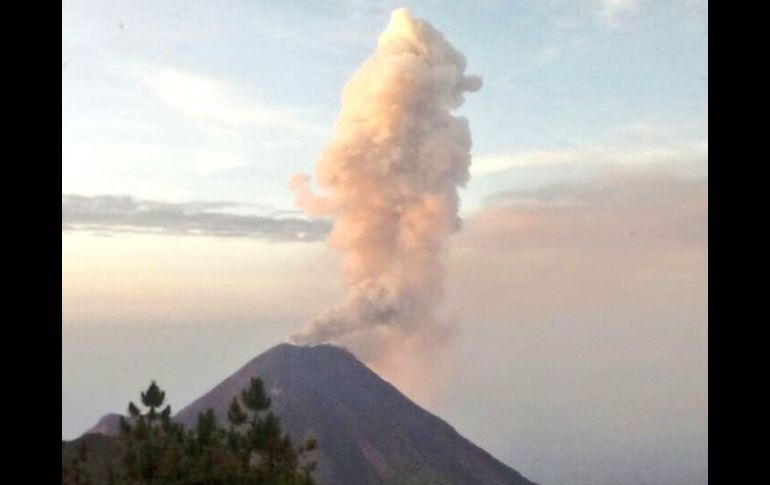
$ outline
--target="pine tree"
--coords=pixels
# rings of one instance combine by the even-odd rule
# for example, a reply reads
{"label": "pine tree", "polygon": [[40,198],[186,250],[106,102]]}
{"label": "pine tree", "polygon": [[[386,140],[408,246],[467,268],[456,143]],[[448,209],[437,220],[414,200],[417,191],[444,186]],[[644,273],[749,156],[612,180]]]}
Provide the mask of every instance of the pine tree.
{"label": "pine tree", "polygon": [[269,411],[272,403],[260,378],[253,378],[245,389],[231,401],[227,414],[229,425],[227,430],[220,427],[215,412],[210,409],[200,414],[195,429],[185,430],[182,425],[172,422],[170,405],[163,408],[166,393],[153,381],[147,390],[140,395],[145,412],[131,401],[128,407],[129,417],[120,420],[121,436],[124,451],[122,474],[113,477],[116,481],[122,478],[132,485],[313,485],[312,473],[316,464],[302,458],[316,448],[315,440],[309,440],[295,448],[289,435],[282,430],[279,418]]}
{"label": "pine tree", "polygon": [[[241,396],[244,405],[251,415],[245,420],[248,424],[242,444],[241,455],[246,467],[246,475],[263,481],[254,483],[273,483],[276,479],[288,484],[313,484],[310,474],[315,467],[315,463],[308,463],[302,467],[298,466],[301,455],[314,450],[316,445],[314,441],[310,441],[295,449],[289,435],[283,432],[278,417],[268,411],[272,403],[265,390],[263,381],[258,378],[252,378],[248,387],[242,391]],[[236,410],[237,403],[233,402],[230,410],[235,418],[240,418]]]}
{"label": "pine tree", "polygon": [[181,463],[181,457],[178,434],[171,420],[171,407],[167,406],[159,413],[158,409],[164,404],[165,394],[153,380],[147,390],[140,393],[141,403],[146,409],[145,413],[131,401],[128,406],[129,419],[121,418],[120,424],[121,436],[125,449],[123,460],[124,476],[131,481],[144,484],[165,483],[173,483],[170,479],[177,480]]}
{"label": "pine tree", "polygon": [[227,415],[228,419],[232,426],[237,428],[245,423],[248,418],[248,416],[241,407],[240,403],[236,397],[234,397],[230,405]]}
{"label": "pine tree", "polygon": [[267,410],[271,405],[271,399],[267,395],[265,391],[263,381],[259,378],[251,378],[249,386],[241,392],[241,398],[246,408],[254,413],[254,419],[258,418],[258,413]]}

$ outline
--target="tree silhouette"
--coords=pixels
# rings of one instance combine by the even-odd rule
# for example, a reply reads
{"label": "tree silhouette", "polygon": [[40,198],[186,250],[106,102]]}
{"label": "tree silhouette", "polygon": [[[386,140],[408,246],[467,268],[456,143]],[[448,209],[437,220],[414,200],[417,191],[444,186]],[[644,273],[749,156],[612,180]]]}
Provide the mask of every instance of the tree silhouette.
{"label": "tree silhouette", "polygon": [[86,441],[82,441],[78,446],[76,453],[69,465],[65,464],[62,465],[62,484],[71,485],[90,485],[92,482],[87,469],[88,446]]}
{"label": "tree silhouette", "polygon": [[304,458],[317,447],[315,440],[308,440],[296,448],[289,435],[283,431],[278,417],[269,411],[272,403],[265,390],[263,380],[253,377],[238,398],[234,397],[227,412],[228,430],[221,428],[212,408],[200,414],[195,427],[189,430],[171,420],[171,408],[169,404],[159,412],[165,401],[165,392],[153,381],[146,391],[140,393],[143,410],[131,401],[128,406],[129,418],[121,418],[120,425],[123,456],[121,473],[111,475],[113,482],[136,485],[313,485],[312,473],[316,463]]}
{"label": "tree silhouette", "polygon": [[185,475],[181,472],[183,465],[183,461],[181,428],[171,421],[171,408],[168,404],[162,411],[158,412],[165,400],[165,393],[153,380],[147,390],[140,393],[141,403],[147,411],[143,412],[134,402],[129,402],[128,409],[129,419],[121,417],[120,425],[122,442],[125,450],[123,458],[123,478],[131,483],[154,484],[177,483]]}

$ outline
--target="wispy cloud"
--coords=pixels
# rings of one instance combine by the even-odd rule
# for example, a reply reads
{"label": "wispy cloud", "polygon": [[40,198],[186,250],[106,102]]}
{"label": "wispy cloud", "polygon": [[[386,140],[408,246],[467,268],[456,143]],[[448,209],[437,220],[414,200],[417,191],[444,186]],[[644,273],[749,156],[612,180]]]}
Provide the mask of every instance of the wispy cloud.
{"label": "wispy cloud", "polygon": [[309,220],[298,217],[275,215],[259,215],[237,214],[232,212],[244,206],[239,203],[216,201],[165,202],[139,199],[128,196],[114,196],[110,195],[90,196],[71,194],[62,194],[62,231],[87,231],[106,235],[118,233],[144,233],[174,235],[223,237],[249,237],[272,241],[317,241],[326,237],[330,230],[330,223],[320,220]]}
{"label": "wispy cloud", "polygon": [[612,29],[620,28],[626,20],[637,12],[642,2],[641,0],[599,0],[599,13],[600,17],[606,26]]}
{"label": "wispy cloud", "polygon": [[621,146],[591,146],[563,149],[527,151],[509,154],[480,154],[473,157],[470,173],[474,176],[484,176],[524,167],[540,167],[569,164],[634,166],[655,165],[665,164],[669,166],[699,164],[704,166],[708,158],[708,140],[688,140],[669,143],[644,143],[640,144],[626,143]]}
{"label": "wispy cloud", "polygon": [[633,29],[637,21],[656,10],[669,9],[687,25],[705,27],[708,9],[708,0],[548,0],[539,3],[549,8],[555,24],[560,29],[571,30],[594,25],[611,32]]}
{"label": "wispy cloud", "polygon": [[155,70],[147,70],[141,73],[140,78],[145,86],[149,87],[161,102],[183,114],[199,119],[217,123],[224,127],[243,126],[278,128],[295,133],[322,135],[328,133],[329,127],[305,119],[300,110],[294,108],[269,106],[238,95],[237,90],[221,80],[175,69],[164,68]]}
{"label": "wispy cloud", "polygon": [[707,17],[708,7],[708,0],[675,0],[665,2],[661,0],[593,0],[597,6],[598,16],[604,26],[611,30],[625,29],[636,18],[654,9],[670,5],[674,7],[685,23],[702,24]]}
{"label": "wispy cloud", "polygon": [[284,106],[273,106],[263,103],[231,84],[220,79],[171,68],[144,68],[138,71],[138,78],[158,101],[190,121],[201,132],[204,148],[197,160],[197,170],[204,175],[249,165],[250,156],[246,146],[255,144],[255,139],[262,139],[261,145],[293,143],[305,139],[320,139],[331,134],[331,126],[313,120],[312,114],[305,110]]}

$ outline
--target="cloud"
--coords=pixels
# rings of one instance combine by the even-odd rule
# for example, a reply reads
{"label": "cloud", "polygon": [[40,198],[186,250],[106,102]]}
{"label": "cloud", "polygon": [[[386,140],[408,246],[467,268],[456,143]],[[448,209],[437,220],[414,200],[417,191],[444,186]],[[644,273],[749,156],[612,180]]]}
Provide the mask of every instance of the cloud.
{"label": "cloud", "polygon": [[62,231],[88,231],[103,235],[119,233],[142,233],[220,237],[247,237],[273,241],[316,241],[324,239],[330,231],[330,223],[320,220],[309,220],[298,217],[271,215],[238,214],[233,212],[244,205],[231,202],[217,202],[195,201],[177,203],[137,199],[133,197],[108,195],[90,196],[71,194],[62,194]]}
{"label": "cloud", "polygon": [[706,27],[708,8],[708,0],[548,0],[540,3],[550,8],[555,24],[560,29],[573,30],[593,24],[610,32],[615,32],[632,29],[647,15],[653,15],[656,10],[670,10],[673,15],[680,18],[684,24],[694,27]]}
{"label": "cloud", "polygon": [[600,8],[600,17],[607,27],[614,29],[621,27],[624,22],[637,11],[640,5],[640,0],[599,0]]}
{"label": "cloud", "polygon": [[463,304],[467,318],[477,321],[494,321],[504,314],[517,321],[556,314],[575,317],[584,312],[603,312],[614,308],[629,314],[656,306],[678,312],[691,311],[700,316],[706,292],[708,239],[708,183],[706,178],[687,178],[665,172],[610,171],[598,178],[528,190],[511,190],[500,192],[489,198],[485,207],[464,219],[464,230],[452,242],[453,299]]}
{"label": "cloud", "polygon": [[599,179],[588,182],[554,185],[532,190],[514,190],[500,192],[489,198],[489,205],[472,216],[466,224],[468,230],[479,229],[489,244],[504,244],[506,248],[535,249],[553,248],[575,250],[589,245],[593,250],[612,249],[630,236],[645,239],[648,244],[644,248],[665,243],[670,249],[677,240],[683,247],[704,243],[707,237],[707,181],[702,179],[686,179],[664,174],[648,174],[608,173]]}
{"label": "cloud", "polygon": [[[625,139],[621,146],[595,146],[563,149],[528,151],[511,154],[484,154],[474,155],[471,167],[471,174],[475,177],[501,173],[508,170],[525,167],[542,167],[562,165],[629,166],[662,166],[690,169],[694,165],[704,166],[708,158],[708,142],[704,140],[692,140],[640,143]],[[633,133],[632,136],[639,137],[639,133]]]}
{"label": "cloud", "polygon": [[513,154],[482,154],[473,157],[471,169],[472,176],[480,176],[493,174],[516,168],[528,166],[541,166],[568,163],[584,163],[598,160],[601,156],[599,152],[588,150],[543,150],[524,152]]}
{"label": "cloud", "polygon": [[644,14],[648,13],[653,9],[672,5],[687,24],[700,25],[707,19],[708,5],[708,0],[675,0],[671,2],[663,2],[659,0],[592,0],[596,3],[599,18],[603,25],[610,30],[622,29],[628,26],[630,22]]}
{"label": "cloud", "polygon": [[281,106],[269,106],[255,99],[239,87],[215,78],[171,68],[144,68],[139,71],[138,78],[160,103],[172,109],[191,123],[200,133],[202,146],[199,157],[195,161],[198,174],[207,175],[248,165],[253,155],[250,151],[256,142],[262,146],[293,144],[309,139],[319,139],[332,133],[329,124],[312,121],[312,114],[307,110]]}
{"label": "cloud", "polygon": [[331,131],[326,125],[309,121],[301,116],[301,111],[293,108],[268,106],[237,94],[237,90],[221,80],[175,69],[164,68],[156,70],[141,72],[140,78],[144,85],[151,89],[159,100],[182,114],[195,118],[220,124],[224,127],[243,126],[277,128],[297,134],[326,135]]}

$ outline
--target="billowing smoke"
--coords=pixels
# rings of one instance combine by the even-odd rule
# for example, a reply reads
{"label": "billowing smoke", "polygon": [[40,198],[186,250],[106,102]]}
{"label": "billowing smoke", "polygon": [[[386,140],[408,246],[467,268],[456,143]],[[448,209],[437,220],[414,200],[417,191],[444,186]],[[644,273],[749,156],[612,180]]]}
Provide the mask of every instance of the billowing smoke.
{"label": "billowing smoke", "polygon": [[441,256],[449,235],[460,228],[458,190],[469,178],[471,140],[467,120],[450,113],[464,103],[464,93],[480,89],[481,78],[465,75],[466,59],[444,39],[443,35],[426,22],[412,18],[407,8],[394,11],[372,57],[365,62],[344,89],[342,111],[336,125],[336,135],[322,153],[317,165],[317,183],[323,195],[311,192],[308,175],[293,175],[290,185],[295,192],[298,205],[312,216],[333,216],[335,223],[329,242],[344,254],[344,272],[348,289],[346,301],[319,314],[291,339],[298,344],[333,342],[344,344],[370,363],[383,366],[409,352],[423,352],[426,348],[439,346],[451,335],[449,319],[442,307],[444,271]]}

